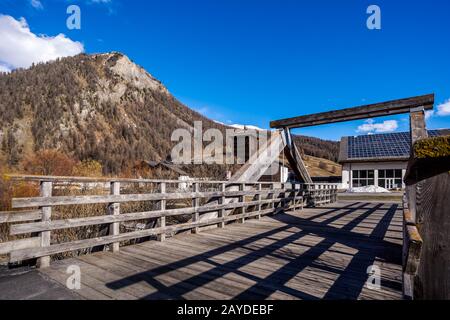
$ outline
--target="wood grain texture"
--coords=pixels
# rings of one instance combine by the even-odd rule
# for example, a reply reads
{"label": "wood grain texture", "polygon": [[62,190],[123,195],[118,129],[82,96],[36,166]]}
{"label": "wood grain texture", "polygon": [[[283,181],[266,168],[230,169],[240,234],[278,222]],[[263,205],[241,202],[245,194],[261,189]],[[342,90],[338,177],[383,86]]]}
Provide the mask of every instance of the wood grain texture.
{"label": "wood grain texture", "polygon": [[[86,299],[218,299],[305,299],[309,300],[326,299],[362,299],[389,300],[402,298],[401,286],[402,278],[401,253],[402,231],[402,212],[400,206],[393,204],[384,204],[343,202],[320,208],[314,208],[263,217],[259,220],[251,219],[244,224],[229,225],[225,228],[203,231],[199,234],[180,234],[163,242],[152,241],[121,248],[119,253],[104,252],[60,261],[41,271],[56,281],[65,284],[64,272],[68,265],[79,265],[82,271],[82,289],[78,293]],[[381,268],[381,289],[372,291],[365,285],[368,277],[367,268],[371,264]]]}
{"label": "wood grain texture", "polygon": [[418,107],[424,107],[425,110],[429,110],[433,108],[434,100],[434,94],[420,96],[402,99],[362,106],[325,112],[279,120],[272,121],[270,124],[271,128],[297,128],[304,127],[355,120],[379,117],[405,113],[409,113],[411,109]]}
{"label": "wood grain texture", "polygon": [[417,210],[418,226],[423,242],[417,276],[414,281],[414,296],[418,299],[450,299],[450,218],[449,211],[450,177],[450,173],[445,173],[421,182],[420,187],[417,192]]}
{"label": "wood grain texture", "polygon": [[280,193],[286,191],[282,189],[274,189],[276,190],[248,191],[243,191],[209,192],[189,192],[159,193],[137,194],[115,195],[101,195],[79,196],[56,196],[25,198],[12,198],[12,204],[13,208],[29,208],[43,206],[49,207],[58,206],[78,205],[83,204],[102,204],[113,203],[136,202],[149,201],[172,200],[176,200],[198,198],[208,198],[225,196],[228,197],[237,197],[246,195],[267,194],[275,192]]}

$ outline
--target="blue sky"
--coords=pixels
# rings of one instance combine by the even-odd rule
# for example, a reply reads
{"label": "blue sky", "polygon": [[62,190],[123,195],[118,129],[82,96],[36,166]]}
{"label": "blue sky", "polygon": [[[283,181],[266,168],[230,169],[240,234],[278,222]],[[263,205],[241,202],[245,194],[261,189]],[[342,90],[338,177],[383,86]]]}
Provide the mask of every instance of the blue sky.
{"label": "blue sky", "polygon": [[[267,128],[271,120],[430,93],[436,93],[436,111],[428,120],[429,128],[450,128],[450,94],[450,2],[446,0],[412,1],[319,0],[313,1],[287,0],[282,1],[252,0],[167,0],[163,1],[115,0],[0,0],[0,13],[18,20],[23,16],[32,34],[52,37],[62,33],[69,41],[80,42],[86,53],[117,51],[123,52],[163,82],[178,99],[212,119],[226,123],[249,124]],[[375,119],[364,127],[366,131],[357,130],[365,121],[359,121],[295,130],[296,133],[337,140],[342,136],[387,130],[406,131],[409,127],[407,115]],[[66,9],[72,3],[81,7],[81,30],[69,30],[66,26]],[[366,26],[367,6],[377,4],[381,10],[381,30],[369,30]],[[0,44],[0,63],[9,64],[3,57]]]}

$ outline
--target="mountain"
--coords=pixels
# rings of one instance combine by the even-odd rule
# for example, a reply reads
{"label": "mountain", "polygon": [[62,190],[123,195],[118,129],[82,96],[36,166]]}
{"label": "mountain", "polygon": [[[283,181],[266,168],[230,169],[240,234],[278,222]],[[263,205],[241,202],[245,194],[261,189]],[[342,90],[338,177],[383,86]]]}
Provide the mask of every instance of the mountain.
{"label": "mountain", "polygon": [[[44,149],[57,149],[71,156],[77,160],[94,159],[102,163],[105,174],[118,174],[133,163],[142,160],[162,161],[168,157],[174,144],[170,139],[173,131],[179,128],[185,128],[192,131],[193,121],[203,121],[203,129],[214,128],[224,131],[227,126],[211,120],[190,109],[174,98],[162,83],[123,54],[114,53],[88,55],[84,54],[35,65],[26,70],[20,69],[8,74],[0,72],[0,140],[1,146],[0,159],[13,167],[19,166],[24,157]],[[338,144],[313,138],[297,137],[296,141],[305,153],[333,160],[337,159]]]}

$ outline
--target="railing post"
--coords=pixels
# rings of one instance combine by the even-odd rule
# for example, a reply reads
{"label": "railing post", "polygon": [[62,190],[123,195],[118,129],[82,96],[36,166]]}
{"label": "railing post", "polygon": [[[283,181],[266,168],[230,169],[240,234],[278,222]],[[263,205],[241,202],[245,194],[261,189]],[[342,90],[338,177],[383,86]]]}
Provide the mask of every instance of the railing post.
{"label": "railing post", "polygon": [[272,190],[272,192],[268,198],[268,199],[272,200],[272,203],[271,201],[270,206],[274,211],[275,209],[275,195],[273,191],[274,189],[274,183],[272,182],[270,186],[270,190]]}
{"label": "railing post", "polygon": [[300,203],[300,208],[303,212],[304,207],[305,195],[304,187],[303,185],[299,185],[299,193],[301,198]]}
{"label": "railing post", "polygon": [[[221,209],[220,211],[219,209],[218,216],[220,218],[224,218],[226,214],[226,210],[225,209]],[[220,204],[223,205],[225,204],[226,200],[226,196],[223,194],[220,199]],[[221,192],[225,193],[226,191],[226,185],[227,184],[223,183],[221,185]],[[223,221],[217,224],[218,228],[224,228],[225,226],[225,221]]]}
{"label": "railing post", "polygon": [[[192,220],[195,223],[199,221],[199,214],[198,210],[199,204],[199,198],[194,196],[192,204],[195,209]],[[195,193],[199,192],[199,185],[196,181],[194,184],[193,182],[193,192]],[[199,233],[199,227],[195,227],[192,229],[192,233],[197,234]]]}
{"label": "railing post", "polygon": [[[52,182],[42,181],[40,184],[40,197],[52,197],[52,190],[53,186]],[[41,243],[41,247],[46,247],[51,245],[51,231],[45,231],[40,234]],[[46,222],[51,220],[51,215],[52,207],[40,207],[42,214],[42,222]],[[37,259],[37,268],[45,268],[50,266],[50,256],[45,256]]]}
{"label": "railing post", "polygon": [[[112,215],[120,215],[120,203],[110,203],[108,207],[109,214]],[[111,195],[120,195],[120,182],[114,181],[112,183],[111,181],[110,191]],[[110,225],[110,229],[109,234],[112,235],[119,235],[120,233],[120,224],[119,222],[115,222]],[[112,252],[118,252],[119,250],[120,244],[119,242],[115,242],[113,243],[112,244]]]}
{"label": "railing post", "polygon": [[[161,228],[165,228],[166,226],[166,217],[164,216],[157,219],[157,227]],[[161,194],[165,194],[166,192],[166,183],[164,182],[163,181],[160,185],[160,192]],[[160,201],[160,209],[161,211],[165,211],[166,209],[166,199],[165,201],[164,199]],[[166,240],[166,234],[164,233],[162,233],[157,236],[157,240],[162,242]]]}
{"label": "railing post", "polygon": [[[259,213],[261,212],[262,204],[261,206],[261,202],[262,196],[261,198],[261,193],[257,194],[257,199],[259,202],[257,206],[257,209]],[[261,192],[262,190],[262,185],[263,184],[259,183],[257,185],[257,191]],[[256,215],[258,216],[256,216],[257,220],[260,220],[261,218],[261,214]]]}
{"label": "railing post", "polygon": [[296,184],[294,183],[293,182],[291,186],[293,190],[293,210],[295,213],[297,206],[297,195]]}
{"label": "railing post", "polygon": [[[242,205],[242,209],[241,213],[244,214],[246,213],[245,200],[245,195],[239,197],[239,201]],[[239,185],[239,190],[241,191],[245,191],[245,183],[243,183]],[[245,222],[245,218],[244,217],[238,220],[239,223],[243,223]]]}

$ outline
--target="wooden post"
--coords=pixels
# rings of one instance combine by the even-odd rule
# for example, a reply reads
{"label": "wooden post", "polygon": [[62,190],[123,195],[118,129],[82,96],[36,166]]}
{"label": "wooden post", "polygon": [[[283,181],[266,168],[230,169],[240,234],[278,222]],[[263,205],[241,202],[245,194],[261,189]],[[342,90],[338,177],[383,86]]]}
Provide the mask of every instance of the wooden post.
{"label": "wooden post", "polygon": [[[224,218],[226,215],[226,211],[225,209],[221,209],[220,211],[219,209],[218,217],[220,218]],[[220,204],[225,204],[226,202],[226,198],[224,194],[220,199]],[[227,184],[223,183],[221,185],[221,192],[225,192],[226,190],[226,185]],[[224,228],[225,226],[225,222],[223,221],[218,224],[218,228]]]}
{"label": "wooden post", "polygon": [[[259,183],[257,185],[257,191],[261,191],[262,189],[262,185],[263,184]],[[260,202],[257,206],[258,213],[259,212],[261,212],[261,208],[262,206]],[[256,198],[259,201],[263,200],[262,199],[261,194],[259,193]],[[261,214],[259,214],[256,216],[257,220],[260,220],[261,218]]]}
{"label": "wooden post", "polygon": [[294,213],[296,211],[297,201],[297,195],[296,184],[294,183],[293,182],[291,186],[293,190],[293,209]]}
{"label": "wooden post", "polygon": [[[193,222],[198,222],[199,220],[199,213],[197,209],[199,206],[199,198],[195,197],[194,196],[192,204],[195,209],[195,211],[193,214],[193,219],[192,217]],[[193,183],[193,192],[199,192],[199,184],[197,183]],[[192,230],[192,233],[197,234],[199,233],[199,229],[198,227],[194,227]]]}
{"label": "wooden post", "polygon": [[[162,227],[160,228],[166,227],[166,217],[159,217],[157,221],[157,227]],[[162,194],[166,193],[166,183],[164,182],[163,181],[160,185],[160,193]],[[166,240],[166,234],[164,233],[162,233],[157,236],[157,240],[162,242]],[[160,203],[160,210],[162,211],[166,210],[166,200],[161,200]]]}
{"label": "wooden post", "polygon": [[[268,199],[275,200],[275,195],[273,191],[274,189],[274,183],[271,183],[270,190],[271,188],[272,192],[268,198]],[[274,210],[275,210],[275,201],[272,201],[271,205],[270,203],[270,207]]]}
{"label": "wooden post", "polygon": [[[112,215],[120,215],[120,203],[110,203],[108,207],[109,214]],[[111,195],[120,195],[120,182],[113,181],[112,183],[111,181],[110,191]],[[121,223],[117,222],[111,224],[109,234],[112,235],[119,235],[120,233],[120,224]],[[112,244],[112,252],[117,252],[119,251],[120,243],[116,242]]]}
{"label": "wooden post", "polygon": [[[241,213],[244,214],[245,214],[246,210],[245,203],[245,196],[241,196],[239,197],[239,201],[242,205],[242,208]],[[239,190],[241,191],[245,191],[245,183],[243,183],[239,185]],[[245,222],[245,218],[244,217],[238,220],[239,223],[243,223]]]}
{"label": "wooden post", "polygon": [[301,208],[300,208],[303,212],[304,204],[304,198],[305,196],[304,185],[300,185],[299,188],[299,190],[301,198]]}
{"label": "wooden post", "polygon": [[[52,197],[52,189],[53,185],[52,182],[42,181],[40,184],[40,197]],[[51,245],[51,231],[45,231],[40,233],[40,237],[41,241],[40,242],[41,247],[46,247]],[[45,256],[37,259],[37,268],[46,268],[50,266],[50,256]],[[46,222],[51,220],[51,211],[52,211],[51,207],[40,207],[42,214],[42,222]]]}

